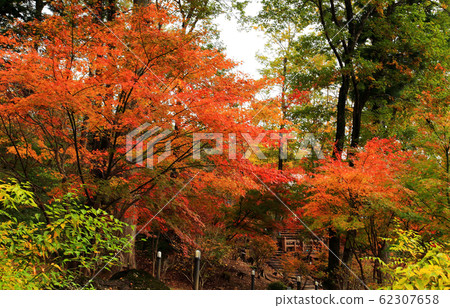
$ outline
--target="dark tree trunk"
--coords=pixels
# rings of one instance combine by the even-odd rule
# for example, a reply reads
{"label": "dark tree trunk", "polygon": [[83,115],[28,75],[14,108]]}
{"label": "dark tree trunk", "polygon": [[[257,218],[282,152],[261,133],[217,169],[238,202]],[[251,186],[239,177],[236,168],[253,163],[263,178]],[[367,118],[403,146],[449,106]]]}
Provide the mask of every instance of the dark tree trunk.
{"label": "dark tree trunk", "polygon": [[[353,251],[354,247],[353,243],[357,233],[356,230],[350,230],[346,232],[346,238],[343,251],[342,262],[350,267],[350,266],[352,259]],[[348,277],[349,277],[351,273],[347,271],[346,271],[344,276],[344,284],[345,286],[345,281],[349,281]]]}
{"label": "dark tree trunk", "polygon": [[44,0],[36,0],[35,3],[35,18],[39,20],[42,20],[42,12],[44,8],[45,2],[44,4]]}
{"label": "dark tree trunk", "polygon": [[339,236],[331,227],[328,231],[329,237],[329,241],[328,245],[329,249],[328,259],[327,276],[326,280],[324,282],[324,288],[330,290],[338,289],[337,278],[337,272],[336,272],[339,267],[340,262],[339,258],[340,248],[340,241]]}
{"label": "dark tree trunk", "polygon": [[362,117],[362,111],[367,101],[368,97],[368,90],[364,91],[361,94],[358,88],[358,83],[355,77],[352,77],[353,87],[354,105],[353,112],[352,133],[352,137],[350,147],[354,148],[358,146],[360,142],[361,129]]}
{"label": "dark tree trunk", "polygon": [[145,6],[149,4],[149,0],[133,0],[133,4],[136,6]]}
{"label": "dark tree trunk", "polygon": [[108,0],[108,6],[106,9],[106,17],[107,21],[113,21],[115,17],[117,8],[116,4],[116,0]]}
{"label": "dark tree trunk", "polygon": [[350,230],[346,232],[346,239],[344,248],[342,261],[346,264],[347,264],[351,261],[353,245],[353,242],[356,236],[356,230]]}
{"label": "dark tree trunk", "polygon": [[[350,83],[350,77],[344,73],[342,76],[342,83],[339,92],[337,108],[337,116],[335,144],[333,152],[334,157],[340,157],[344,148],[346,120],[345,113],[346,104]],[[340,240],[338,234],[330,228],[329,231],[329,253],[327,271],[328,276],[324,286],[327,289],[337,289],[337,272],[340,262],[338,258],[340,254]]]}
{"label": "dark tree trunk", "polygon": [[[282,88],[282,100],[281,104],[282,120],[283,121],[286,119],[286,113],[287,111],[285,95],[286,95],[286,90],[287,84],[286,86],[287,65],[287,59],[285,56],[283,59],[283,76],[284,78]],[[283,170],[283,157],[282,152],[283,154],[283,148],[284,144],[283,143],[282,134],[280,134],[279,153],[278,166],[278,170]],[[284,127],[284,122],[280,125],[280,129],[281,131]]]}
{"label": "dark tree trunk", "polygon": [[134,217],[127,217],[122,220],[128,225],[124,228],[123,236],[130,236],[129,244],[123,250],[120,254],[121,265],[121,269],[136,269],[135,248],[136,226],[136,222]]}
{"label": "dark tree trunk", "polygon": [[340,156],[344,148],[345,137],[345,133],[346,121],[345,112],[347,97],[349,90],[350,83],[350,79],[348,75],[342,75],[342,84],[339,90],[338,103],[337,102],[336,128],[335,147],[333,152],[333,156]]}

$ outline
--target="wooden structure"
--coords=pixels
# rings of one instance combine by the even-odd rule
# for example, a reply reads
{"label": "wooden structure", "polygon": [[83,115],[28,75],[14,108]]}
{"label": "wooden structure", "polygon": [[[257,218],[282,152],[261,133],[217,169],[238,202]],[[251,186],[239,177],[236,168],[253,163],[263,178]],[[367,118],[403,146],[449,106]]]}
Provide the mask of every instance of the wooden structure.
{"label": "wooden structure", "polygon": [[279,247],[282,253],[291,252],[300,252],[308,256],[313,259],[317,259],[319,254],[323,251],[325,247],[320,241],[316,239],[306,238],[302,238],[297,230],[286,229],[279,232],[278,237],[278,241]]}
{"label": "wooden structure", "polygon": [[[295,253],[299,253],[298,257],[303,259],[307,262],[313,262],[319,258],[319,256],[326,248],[318,239],[306,238],[302,236],[299,230],[289,229],[284,229],[278,233],[277,239],[278,241],[278,249],[272,257],[267,263],[277,272],[280,272],[282,267],[281,260],[284,254],[292,252]],[[306,290],[313,290],[315,287],[314,282],[311,277],[303,277],[304,281],[302,288]],[[297,277],[301,273],[295,273],[288,279],[292,281],[293,287],[297,282]]]}

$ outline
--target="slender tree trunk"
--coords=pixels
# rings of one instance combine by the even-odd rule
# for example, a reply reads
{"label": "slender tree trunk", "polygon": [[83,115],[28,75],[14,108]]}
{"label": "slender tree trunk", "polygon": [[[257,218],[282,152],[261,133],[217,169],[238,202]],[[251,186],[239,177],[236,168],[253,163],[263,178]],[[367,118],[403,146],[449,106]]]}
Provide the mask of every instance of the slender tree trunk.
{"label": "slender tree trunk", "polygon": [[[344,246],[342,261],[345,264],[350,267],[351,261],[352,261],[353,249],[353,244],[357,234],[356,230],[350,230],[346,232],[346,238]],[[343,285],[345,285],[349,280],[350,273],[347,270],[343,278]]]}
{"label": "slender tree trunk", "polygon": [[44,0],[36,0],[35,3],[35,18],[39,20],[42,20],[42,12],[44,8]]}
{"label": "slender tree trunk", "polygon": [[352,255],[352,249],[353,245],[352,244],[356,236],[356,230],[350,230],[346,232],[346,239],[344,248],[342,261],[346,264],[348,264],[350,261],[351,263]]}
{"label": "slender tree trunk", "polygon": [[[287,59],[285,56],[283,59],[283,76],[284,78],[282,88],[282,96],[281,105],[282,117],[282,121],[284,121],[286,117],[286,104],[285,100],[286,90],[286,81],[287,63]],[[283,148],[284,144],[283,143],[282,134],[280,133],[279,151],[278,170],[282,170],[283,168],[283,157],[282,159]],[[285,128],[284,127],[284,123],[281,123],[280,128],[281,129]]]}
{"label": "slender tree trunk", "polygon": [[120,270],[129,269],[136,269],[136,255],[135,251],[136,235],[136,217],[134,209],[129,209],[133,212],[125,217],[120,218],[123,222],[127,224],[122,233],[121,236],[126,237],[129,241],[127,246],[120,252],[119,257],[121,261]]}
{"label": "slender tree trunk", "polygon": [[362,111],[367,101],[368,97],[368,91],[360,92],[357,87],[358,87],[358,83],[355,77],[352,77],[353,84],[354,102],[353,115],[351,143],[350,145],[353,149],[358,146],[360,142],[361,129],[362,119]]}
{"label": "slender tree trunk", "polygon": [[159,243],[159,241],[161,233],[159,230],[158,233],[156,237],[153,239],[152,237],[152,275],[155,276],[156,264],[157,255]]}
{"label": "slender tree trunk", "polygon": [[[350,148],[348,152],[349,164],[351,166],[353,166],[352,156],[354,155],[353,150],[359,145],[360,139],[361,130],[362,110],[367,100],[365,96],[362,98],[357,87],[358,84],[355,77],[353,75],[351,79],[353,84],[354,100],[353,117]],[[350,230],[346,232],[346,240],[344,249],[343,253],[343,257],[342,261],[350,267],[351,260],[354,253],[353,248],[354,247],[353,243],[355,239],[357,234],[357,230]],[[344,276],[348,278],[348,274]]]}
{"label": "slender tree trunk", "polygon": [[[339,91],[336,120],[337,118],[336,129],[335,146],[333,152],[333,157],[341,157],[344,148],[346,120],[345,113],[346,104],[350,83],[350,77],[344,73],[342,76],[342,83]],[[329,237],[329,251],[327,271],[327,278],[324,284],[326,289],[337,289],[337,272],[340,262],[338,258],[340,254],[340,239],[336,231],[330,228],[328,231]]]}
{"label": "slender tree trunk", "polygon": [[136,269],[135,248],[135,244],[136,230],[135,219],[132,214],[130,217],[123,218],[123,221],[128,224],[124,229],[123,236],[128,237],[126,236],[131,236],[129,243],[120,254],[120,257],[122,262],[121,269]]}
{"label": "slender tree trunk", "polygon": [[[385,241],[381,250],[380,257],[380,258],[386,265],[389,261],[389,243]],[[384,276],[381,270],[381,268],[378,268],[378,276],[379,278],[378,283],[381,285],[383,282],[383,276]]]}
{"label": "slender tree trunk", "polygon": [[329,249],[328,259],[327,274],[328,274],[326,279],[324,282],[324,287],[329,290],[333,290],[338,288],[337,280],[338,280],[337,274],[337,270],[339,267],[340,262],[338,257],[340,253],[340,241],[339,236],[333,228],[329,228],[328,232],[329,236],[329,241],[328,245]]}
{"label": "slender tree trunk", "polygon": [[364,285],[363,286],[364,289],[367,289],[366,284],[366,280],[364,272],[364,268],[362,263],[355,250],[353,249],[352,251],[358,264],[360,269],[361,281],[362,281]]}
{"label": "slender tree trunk", "polygon": [[336,128],[335,147],[333,153],[334,156],[340,156],[344,148],[345,137],[346,119],[345,114],[346,116],[346,111],[345,111],[348,92],[349,92],[350,80],[348,75],[342,74],[342,83],[339,91],[337,107],[336,124]]}

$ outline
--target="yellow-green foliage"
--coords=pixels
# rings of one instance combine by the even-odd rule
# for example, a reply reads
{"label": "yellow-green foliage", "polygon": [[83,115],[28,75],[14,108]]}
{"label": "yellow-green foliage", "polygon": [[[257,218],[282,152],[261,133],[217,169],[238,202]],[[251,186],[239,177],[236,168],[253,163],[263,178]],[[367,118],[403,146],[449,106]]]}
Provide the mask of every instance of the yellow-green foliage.
{"label": "yellow-green foliage", "polygon": [[450,289],[450,262],[449,251],[447,243],[442,244],[432,241],[425,242],[421,236],[416,232],[396,229],[396,239],[388,239],[391,244],[390,250],[392,254],[390,262],[384,265],[384,269],[391,277],[389,285],[384,288],[398,290],[446,290]]}
{"label": "yellow-green foliage", "polygon": [[89,208],[81,204],[79,200],[72,195],[67,195],[63,198],[45,206],[46,219],[44,219],[42,210],[36,204],[28,186],[13,181],[12,183],[0,183],[0,289],[58,289],[77,288],[84,274],[88,279],[98,268],[118,262],[114,254],[128,243],[126,238],[117,236],[123,231],[124,224],[102,210]]}

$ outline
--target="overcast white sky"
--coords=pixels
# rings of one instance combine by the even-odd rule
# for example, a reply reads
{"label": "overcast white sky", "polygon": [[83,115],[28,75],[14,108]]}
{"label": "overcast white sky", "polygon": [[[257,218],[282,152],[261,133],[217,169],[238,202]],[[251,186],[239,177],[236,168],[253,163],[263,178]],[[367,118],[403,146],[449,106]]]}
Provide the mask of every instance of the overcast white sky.
{"label": "overcast white sky", "polygon": [[[262,34],[260,31],[252,30],[248,32],[244,31],[240,31],[239,26],[235,18],[228,20],[225,16],[221,16],[216,19],[216,22],[221,33],[221,40],[226,47],[226,53],[229,58],[241,63],[238,69],[254,78],[258,78],[262,76],[258,73],[258,69],[262,68],[256,59],[256,53],[263,50],[265,42]],[[254,0],[247,6],[247,14],[252,15],[256,15],[261,6],[258,0]]]}

